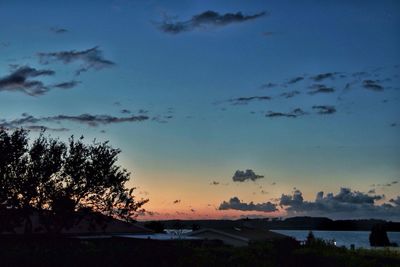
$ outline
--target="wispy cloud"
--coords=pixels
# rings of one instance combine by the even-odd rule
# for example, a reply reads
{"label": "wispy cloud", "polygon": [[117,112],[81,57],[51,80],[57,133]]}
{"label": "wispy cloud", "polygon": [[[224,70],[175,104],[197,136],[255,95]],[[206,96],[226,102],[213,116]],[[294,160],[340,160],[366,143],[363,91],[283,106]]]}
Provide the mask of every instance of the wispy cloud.
{"label": "wispy cloud", "polygon": [[364,88],[369,90],[376,91],[383,91],[384,89],[385,88],[381,85],[380,85],[378,80],[364,80],[362,84]]}
{"label": "wispy cloud", "polygon": [[319,84],[315,84],[309,87],[313,90],[307,93],[313,95],[321,93],[333,93],[335,92],[334,88],[330,87],[325,86],[327,85]]}
{"label": "wispy cloud", "polygon": [[184,21],[176,21],[172,19],[166,19],[162,22],[158,23],[158,27],[161,31],[172,34],[178,34],[184,32],[192,31],[197,29],[211,26],[218,27],[225,26],[229,24],[238,23],[256,19],[265,15],[266,15],[266,12],[262,12],[251,15],[244,15],[240,12],[234,13],[229,13],[221,14],[217,12],[209,10],[197,15],[194,15],[191,19]]}
{"label": "wispy cloud", "polygon": [[308,113],[304,112],[301,108],[297,108],[288,113],[284,113],[280,112],[269,111],[269,112],[265,114],[265,117],[271,118],[282,117],[292,118],[296,118],[300,116],[306,115]]}
{"label": "wispy cloud", "polygon": [[54,52],[46,52],[38,53],[39,59],[42,64],[47,64],[53,61],[60,61],[65,64],[69,64],[75,62],[80,62],[81,64],[79,68],[75,74],[79,74],[88,70],[91,69],[99,70],[104,68],[111,67],[115,65],[115,63],[111,61],[104,58],[102,52],[97,45],[95,47],[85,50],[79,51],[75,50]]}
{"label": "wispy cloud", "polygon": [[150,118],[148,116],[140,115],[136,116],[134,115],[126,117],[119,117],[108,115],[100,115],[83,114],[79,115],[61,115],[45,117],[35,117],[31,115],[26,115],[21,118],[8,121],[4,121],[0,122],[0,127],[13,129],[13,128],[29,126],[40,123],[58,123],[66,121],[79,123],[89,125],[87,126],[96,127],[100,125],[104,125],[111,124],[127,122],[139,122],[148,120]]}
{"label": "wispy cloud", "polygon": [[72,80],[73,81],[64,82],[52,85],[51,87],[63,89],[70,89],[74,87],[75,87],[81,83],[82,82],[78,81]]}
{"label": "wispy cloud", "polygon": [[316,113],[323,115],[332,114],[336,112],[336,108],[334,106],[326,105],[318,105],[311,107],[318,112]]}
{"label": "wispy cloud", "polygon": [[51,26],[50,31],[54,33],[59,34],[67,33],[68,31],[67,29],[63,28],[56,27],[52,27]]}
{"label": "wispy cloud", "polygon": [[0,78],[0,91],[9,91],[13,92],[18,91],[33,96],[43,95],[51,89],[41,81],[37,79],[32,79],[41,76],[51,76],[55,74],[54,70],[44,69],[40,70],[27,66],[23,66],[15,69],[8,75]]}

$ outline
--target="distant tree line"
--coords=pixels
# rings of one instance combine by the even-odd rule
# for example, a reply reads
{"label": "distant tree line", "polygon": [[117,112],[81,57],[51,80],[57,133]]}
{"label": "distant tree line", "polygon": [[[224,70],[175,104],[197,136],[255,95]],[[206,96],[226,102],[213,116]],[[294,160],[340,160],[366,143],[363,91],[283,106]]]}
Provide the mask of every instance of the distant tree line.
{"label": "distant tree line", "polygon": [[0,129],[0,232],[11,231],[18,225],[23,225],[25,233],[32,233],[32,215],[36,214],[47,232],[56,233],[71,226],[74,222],[74,215],[84,212],[99,213],[116,218],[131,221],[140,213],[144,211],[141,207],[149,200],[145,199],[136,200],[133,194],[134,188],[129,188],[126,184],[130,178],[130,173],[117,164],[118,155],[121,151],[110,146],[108,142],[94,142],[86,144],[83,137],[77,139],[72,136],[65,142],[46,136],[44,131],[37,138],[30,140],[28,136],[29,132],[23,129],[11,131]]}

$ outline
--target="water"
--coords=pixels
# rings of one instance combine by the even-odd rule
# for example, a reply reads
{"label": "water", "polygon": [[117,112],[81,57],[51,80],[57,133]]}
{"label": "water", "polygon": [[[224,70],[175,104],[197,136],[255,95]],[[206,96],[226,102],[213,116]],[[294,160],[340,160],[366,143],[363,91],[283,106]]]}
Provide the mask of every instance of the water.
{"label": "water", "polygon": [[[368,231],[312,231],[316,238],[320,238],[326,240],[332,240],[336,241],[336,246],[345,246],[349,248],[351,244],[354,244],[356,248],[370,248],[369,240],[369,236],[370,232]],[[272,231],[293,237],[297,240],[302,241],[306,240],[307,234],[308,236],[309,231],[303,230],[272,230]],[[391,243],[396,242],[400,247],[400,232],[388,232],[388,236]]]}

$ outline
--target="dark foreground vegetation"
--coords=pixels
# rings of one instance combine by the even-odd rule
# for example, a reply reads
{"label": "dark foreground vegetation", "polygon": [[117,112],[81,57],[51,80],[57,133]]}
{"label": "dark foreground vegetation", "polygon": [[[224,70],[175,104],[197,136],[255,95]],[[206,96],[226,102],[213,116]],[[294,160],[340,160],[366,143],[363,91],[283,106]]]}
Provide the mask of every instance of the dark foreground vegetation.
{"label": "dark foreground vegetation", "polygon": [[295,267],[308,266],[322,266],[326,267],[347,266],[367,267],[392,266],[400,266],[400,252],[385,250],[351,250],[335,247],[318,240],[309,245],[301,246],[293,239],[282,240],[268,243],[255,243],[245,247],[236,248],[209,241],[163,241],[116,238],[83,240],[73,238],[17,237],[2,237],[0,241],[0,252],[1,266],[193,266],[291,266]]}

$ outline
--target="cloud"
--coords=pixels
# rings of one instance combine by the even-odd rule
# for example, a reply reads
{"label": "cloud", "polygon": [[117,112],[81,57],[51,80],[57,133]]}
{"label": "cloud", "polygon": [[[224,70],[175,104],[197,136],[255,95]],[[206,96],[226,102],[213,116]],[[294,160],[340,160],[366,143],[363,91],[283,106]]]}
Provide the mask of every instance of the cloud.
{"label": "cloud", "polygon": [[328,114],[332,114],[336,112],[336,108],[334,106],[324,105],[315,105],[317,106],[313,106],[312,108],[317,111],[318,114],[322,114],[323,115]]}
{"label": "cloud", "polygon": [[333,79],[340,73],[336,72],[329,72],[327,73],[323,73],[310,77],[310,79],[315,80],[313,81],[319,82],[321,81],[330,78],[328,79]]}
{"label": "cloud", "polygon": [[229,209],[245,211],[255,211],[268,212],[272,212],[277,211],[277,205],[270,202],[253,204],[255,203],[252,202],[248,203],[242,202],[236,197],[232,197],[228,202],[224,201],[221,203],[218,209],[221,210],[229,210]]}
{"label": "cloud", "polygon": [[[41,125],[29,125],[24,127],[24,128],[32,131],[46,131],[61,132],[65,132],[70,130],[67,128],[62,127],[58,128],[54,128]],[[0,126],[1,128],[1,124],[0,122]]]}
{"label": "cloud", "polygon": [[76,86],[82,82],[78,81],[72,80],[73,81],[64,82],[52,85],[51,87],[63,89],[70,89]]}
{"label": "cloud", "polygon": [[291,79],[286,83],[289,84],[293,84],[298,82],[304,80],[304,77],[300,76],[298,77],[296,77]]}
{"label": "cloud", "polygon": [[265,177],[262,175],[257,175],[253,170],[249,169],[248,169],[245,171],[237,170],[234,174],[232,178],[233,181],[236,182],[243,182],[249,180],[256,181],[254,180],[260,179]]}
{"label": "cloud", "polygon": [[69,64],[75,62],[81,62],[80,68],[77,70],[76,74],[78,75],[82,72],[87,71],[91,69],[99,70],[107,67],[111,67],[115,65],[115,63],[111,61],[104,58],[100,49],[96,46],[87,50],[77,51],[76,50],[44,53],[38,53],[39,59],[42,64],[47,64],[52,61],[60,61],[65,64]]}
{"label": "cloud", "polygon": [[264,101],[273,99],[269,96],[252,96],[248,97],[240,97],[228,100],[234,105],[245,105],[249,103],[249,102],[256,101]]}
{"label": "cloud", "polygon": [[330,87],[326,87],[325,85],[321,84],[315,84],[310,87],[311,89],[312,87],[312,92],[311,90],[308,94],[312,95],[320,93],[332,93],[336,91],[334,89]]}
{"label": "cloud", "polygon": [[273,83],[270,82],[270,83],[263,84],[259,87],[262,89],[266,89],[273,88],[277,86],[277,84]]}
{"label": "cloud", "polygon": [[383,91],[384,89],[384,87],[379,84],[378,85],[379,80],[364,80],[362,84],[365,89],[368,89],[374,91]]}
{"label": "cloud", "polygon": [[173,34],[179,34],[179,33],[191,31],[209,26],[217,27],[224,26],[228,25],[228,24],[245,22],[246,21],[256,19],[265,15],[266,15],[266,12],[262,12],[251,15],[243,15],[241,12],[220,14],[217,12],[209,10],[197,15],[194,15],[190,20],[184,21],[174,21],[170,19],[167,19],[160,23],[159,22],[158,28],[162,31],[166,33]]}
{"label": "cloud", "polygon": [[17,68],[10,74],[1,78],[0,79],[0,91],[12,91],[10,92],[18,91],[32,96],[36,96],[43,95],[51,89],[41,81],[31,78],[36,78],[40,76],[51,76],[56,73],[52,70],[46,69],[40,70],[27,66],[24,66]]}
{"label": "cloud", "polygon": [[399,181],[393,181],[388,183],[382,184],[374,184],[371,186],[376,187],[374,186],[379,187],[390,187],[399,183]]}
{"label": "cloud", "polygon": [[129,114],[132,112],[130,110],[126,109],[122,109],[120,112],[123,114]]}
{"label": "cloud", "polygon": [[291,98],[299,94],[300,94],[300,92],[296,90],[288,92],[285,92],[280,94],[281,97],[287,98]]}
{"label": "cloud", "polygon": [[265,117],[274,118],[279,117],[296,118],[300,116],[306,115],[308,113],[304,112],[301,108],[295,108],[297,109],[293,109],[291,112],[287,113],[277,112],[269,111],[265,116]]}
{"label": "cloud", "polygon": [[39,123],[58,123],[66,121],[79,123],[94,127],[101,125],[113,124],[117,123],[130,122],[138,122],[148,120],[149,118],[148,116],[140,115],[136,116],[134,115],[126,117],[117,117],[109,115],[98,115],[84,114],[73,116],[75,115],[59,115],[55,116],[41,117],[37,118],[31,115],[26,115],[21,118],[7,121],[0,122],[0,127],[13,129],[19,127],[23,127]]}
{"label": "cloud", "polygon": [[52,32],[58,34],[67,33],[68,31],[67,29],[55,27],[51,27],[50,30]]}
{"label": "cloud", "polygon": [[373,195],[367,194],[357,191],[353,191],[349,188],[341,188],[338,194],[328,193],[325,197],[322,191],[317,193],[315,201],[304,201],[301,190],[296,189],[292,195],[288,195],[282,194],[279,205],[284,208],[288,215],[326,216],[333,218],[370,218],[399,217],[400,206],[396,202],[396,200],[390,201],[396,205],[394,206],[388,204],[376,205],[375,202],[384,199],[384,195]]}

